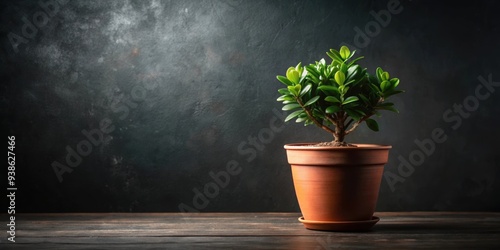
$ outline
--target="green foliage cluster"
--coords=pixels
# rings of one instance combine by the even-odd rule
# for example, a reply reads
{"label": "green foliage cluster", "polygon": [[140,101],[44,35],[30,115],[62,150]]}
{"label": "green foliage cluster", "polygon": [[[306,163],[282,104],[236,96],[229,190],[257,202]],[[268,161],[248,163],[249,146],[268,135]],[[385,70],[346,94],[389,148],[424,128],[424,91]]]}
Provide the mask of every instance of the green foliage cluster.
{"label": "green foliage cluster", "polygon": [[329,64],[323,59],[303,67],[300,62],[297,66],[288,68],[285,76],[278,75],[277,79],[287,86],[278,90],[281,96],[276,100],[283,103],[283,110],[292,112],[286,117],[285,122],[296,118],[296,122],[302,122],[306,125],[314,124],[333,135],[335,145],[344,146],[344,137],[354,131],[364,121],[371,130],[378,131],[379,127],[377,122],[371,118],[374,114],[380,116],[379,111],[386,110],[398,112],[393,103],[386,101],[390,96],[404,92],[397,89],[400,82],[399,78],[391,78],[389,73],[378,66],[374,75],[369,74],[366,68],[362,68],[358,63],[363,57],[354,58],[355,51],[350,51],[348,47],[342,46],[339,51],[332,49],[326,53],[333,61]]}

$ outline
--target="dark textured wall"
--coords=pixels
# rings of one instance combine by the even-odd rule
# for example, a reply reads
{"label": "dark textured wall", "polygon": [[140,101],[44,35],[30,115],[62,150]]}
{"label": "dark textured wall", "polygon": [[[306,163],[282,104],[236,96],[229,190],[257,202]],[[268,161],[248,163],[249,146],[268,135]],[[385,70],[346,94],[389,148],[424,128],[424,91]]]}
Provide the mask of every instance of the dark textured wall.
{"label": "dark textured wall", "polygon": [[[428,1],[340,1],[63,1],[1,1],[0,57],[2,134],[16,136],[17,211],[177,211],[181,210],[216,211],[299,211],[283,147],[284,143],[331,140],[330,136],[315,127],[292,123],[284,125],[280,103],[275,101],[281,84],[274,78],[299,61],[309,63],[326,56],[325,51],[345,43],[358,48],[366,58],[362,64],[371,69],[381,66],[399,78],[406,93],[393,99],[402,113],[384,113],[379,120],[381,132],[371,132],[363,125],[348,141],[388,144],[393,146],[381,188],[378,211],[411,210],[500,210],[500,158],[498,146],[500,101],[500,46],[500,3],[488,1],[436,3]],[[5,161],[0,177],[5,188],[7,167]]]}

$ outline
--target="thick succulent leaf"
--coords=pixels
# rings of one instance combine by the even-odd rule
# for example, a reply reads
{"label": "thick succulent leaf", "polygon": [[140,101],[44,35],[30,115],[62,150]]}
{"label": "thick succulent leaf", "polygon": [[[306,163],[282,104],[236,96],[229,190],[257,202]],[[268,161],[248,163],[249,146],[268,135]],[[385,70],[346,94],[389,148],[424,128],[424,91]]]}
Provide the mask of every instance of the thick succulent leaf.
{"label": "thick succulent leaf", "polygon": [[332,114],[337,112],[341,110],[339,106],[333,105],[331,106],[330,106],[327,108],[326,108],[325,112],[328,114]]}
{"label": "thick succulent leaf", "polygon": [[333,49],[331,49],[327,54],[331,59],[340,63],[344,61],[341,56],[339,52]]}
{"label": "thick succulent leaf", "polygon": [[361,72],[361,67],[359,65],[356,65],[349,67],[347,70],[346,78],[347,80],[356,79],[359,75]]}
{"label": "thick succulent leaf", "polygon": [[383,71],[381,67],[378,67],[376,70],[376,75],[379,81],[379,82],[383,81],[382,76]]}
{"label": "thick succulent leaf", "polygon": [[377,122],[375,120],[371,119],[367,119],[366,122],[366,123],[369,129],[370,128],[372,130],[377,132],[378,130],[379,132],[379,127]]}
{"label": "thick succulent leaf", "polygon": [[354,102],[359,100],[360,99],[356,96],[351,96],[347,98],[342,102],[343,105]]}
{"label": "thick succulent leaf", "polygon": [[352,80],[345,82],[344,85],[346,86],[350,84],[355,82],[357,80],[353,79]]}
{"label": "thick succulent leaf", "polygon": [[284,106],[283,106],[282,110],[286,111],[291,110],[302,107],[299,104],[295,103],[293,104],[288,104]]}
{"label": "thick succulent leaf", "polygon": [[[342,108],[347,109],[351,109],[359,106],[360,105],[356,102],[352,102],[344,105],[342,105]],[[364,115],[364,112],[358,110],[358,113],[362,115]],[[352,110],[356,110],[358,109],[354,109]]]}
{"label": "thick succulent leaf", "polygon": [[296,101],[295,97],[294,97],[290,95],[283,95],[277,98],[278,103],[279,102],[283,102],[283,104],[287,104],[292,102],[295,103],[296,103]]}
{"label": "thick succulent leaf", "polygon": [[300,114],[299,115],[296,121],[298,123],[302,122],[307,120],[308,118],[307,114],[304,112],[303,112]]}
{"label": "thick succulent leaf", "polygon": [[344,46],[343,45],[340,49],[339,53],[342,59],[344,60],[348,59],[351,53],[348,47]]}
{"label": "thick succulent leaf", "polygon": [[385,80],[381,82],[380,88],[382,92],[384,92],[391,87],[391,83],[389,81]]}
{"label": "thick succulent leaf", "polygon": [[352,51],[351,51],[350,55],[346,60],[346,61],[350,59],[355,55],[356,51],[356,50]]}
{"label": "thick succulent leaf", "polygon": [[326,62],[324,58],[323,58],[321,59],[320,59],[319,63],[322,67],[323,65],[323,69],[325,65],[326,67]]}
{"label": "thick succulent leaf", "polygon": [[302,65],[300,61],[296,66],[295,69],[300,72],[302,68]]}
{"label": "thick succulent leaf", "polygon": [[293,84],[293,83],[285,77],[280,75],[278,75],[277,78],[279,81],[288,86],[294,85]]}
{"label": "thick succulent leaf", "polygon": [[335,74],[335,80],[339,85],[343,85],[345,81],[345,74],[341,71],[337,71]]}
{"label": "thick succulent leaf", "polygon": [[388,80],[389,80],[390,75],[389,74],[388,72],[383,72],[381,76],[382,76],[382,80],[385,80],[383,81]]}
{"label": "thick succulent leaf", "polygon": [[286,76],[292,83],[297,84],[299,83],[300,76],[298,71],[293,67],[291,67],[287,70],[286,75]]}
{"label": "thick succulent leaf", "polygon": [[299,110],[295,111],[290,114],[285,118],[285,122],[287,122],[292,119],[300,115],[303,111],[304,110]]}
{"label": "thick succulent leaf", "polygon": [[341,103],[341,101],[337,98],[333,96],[327,96],[325,99],[325,101],[335,103]]}
{"label": "thick succulent leaf", "polygon": [[394,89],[395,88],[399,85],[400,80],[397,78],[392,78],[390,81]]}
{"label": "thick succulent leaf", "polygon": [[283,95],[285,95],[290,94],[289,90],[286,88],[282,88],[278,89],[278,92]]}
{"label": "thick succulent leaf", "polygon": [[285,99],[286,95],[283,95],[277,98],[278,103],[279,102],[285,101]]}
{"label": "thick succulent leaf", "polygon": [[298,96],[301,90],[301,85],[296,85],[294,86],[288,86],[288,89],[293,96]]}
{"label": "thick succulent leaf", "polygon": [[314,64],[309,64],[311,65],[306,66],[306,70],[311,74],[312,74],[317,77],[319,78],[319,72]]}
{"label": "thick succulent leaf", "polygon": [[312,84],[308,84],[307,86],[306,84],[306,88],[305,86],[300,93],[300,95],[298,96],[303,96],[304,95],[310,91],[312,87]]}
{"label": "thick succulent leaf", "polygon": [[313,104],[319,100],[320,96],[316,96],[312,98],[304,104],[304,107],[308,106],[312,104]]}
{"label": "thick succulent leaf", "polygon": [[339,70],[343,72],[345,75],[347,73],[348,67],[345,63],[342,63],[340,66]]}
{"label": "thick succulent leaf", "polygon": [[339,92],[338,88],[336,86],[328,85],[322,85],[317,88],[322,91],[324,91],[322,92],[328,95],[337,94],[339,93]]}
{"label": "thick succulent leaf", "polygon": [[355,59],[350,62],[349,62],[348,66],[349,68],[352,64],[353,65],[358,61],[364,58],[362,55],[361,57],[359,57]]}

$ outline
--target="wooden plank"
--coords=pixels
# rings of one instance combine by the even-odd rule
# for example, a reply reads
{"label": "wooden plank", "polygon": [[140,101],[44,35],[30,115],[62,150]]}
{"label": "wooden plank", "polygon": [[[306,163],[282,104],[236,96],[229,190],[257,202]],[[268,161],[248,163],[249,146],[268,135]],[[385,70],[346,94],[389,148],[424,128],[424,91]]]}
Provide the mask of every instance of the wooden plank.
{"label": "wooden plank", "polygon": [[498,247],[498,240],[490,239],[448,239],[444,238],[440,239],[434,238],[428,236],[424,238],[401,238],[366,240],[361,237],[348,237],[340,235],[333,235],[330,237],[310,237],[306,236],[290,237],[184,237],[162,238],[154,237],[152,238],[144,237],[132,239],[128,238],[123,239],[115,239],[111,242],[98,240],[91,242],[59,242],[55,243],[49,242],[27,242],[11,244],[2,244],[1,249],[284,249],[288,250],[293,249],[358,249],[362,248],[379,249],[494,249]]}
{"label": "wooden plank", "polygon": [[296,219],[301,215],[297,213],[202,213],[190,214],[168,213],[118,213],[62,214],[20,214],[16,216],[16,244],[8,244],[5,236],[0,241],[0,249],[168,249],[324,249],[372,247],[377,248],[468,248],[472,249],[500,247],[500,213],[412,212],[386,212],[375,214],[382,219],[371,231],[359,233],[344,233],[307,230]]}

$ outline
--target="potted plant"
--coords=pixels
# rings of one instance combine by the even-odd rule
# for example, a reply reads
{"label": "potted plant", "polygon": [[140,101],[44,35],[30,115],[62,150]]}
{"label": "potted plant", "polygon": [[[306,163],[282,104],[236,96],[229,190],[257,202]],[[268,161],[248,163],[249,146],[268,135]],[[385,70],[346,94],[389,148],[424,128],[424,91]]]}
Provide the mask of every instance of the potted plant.
{"label": "potted plant", "polygon": [[349,230],[365,230],[370,228],[380,219],[373,216],[377,201],[384,166],[387,162],[391,146],[370,144],[357,144],[345,142],[345,136],[353,132],[363,122],[373,131],[379,131],[379,125],[372,117],[383,110],[398,112],[392,103],[386,101],[390,96],[404,92],[397,89],[400,81],[398,78],[391,78],[389,73],[378,67],[373,75],[357,63],[364,57],[354,58],[355,51],[350,51],[348,47],[343,46],[338,50],[331,49],[327,54],[332,60],[330,64],[322,59],[306,66],[300,63],[296,66],[288,68],[285,76],[278,75],[277,79],[287,86],[278,90],[281,96],[276,100],[283,103],[283,110],[292,112],[285,118],[285,122],[293,119],[306,125],[315,125],[334,136],[332,141],[320,143],[298,143],[285,145],[288,161],[291,166],[294,185],[299,204],[303,217],[298,219],[309,229],[344,231]]}

